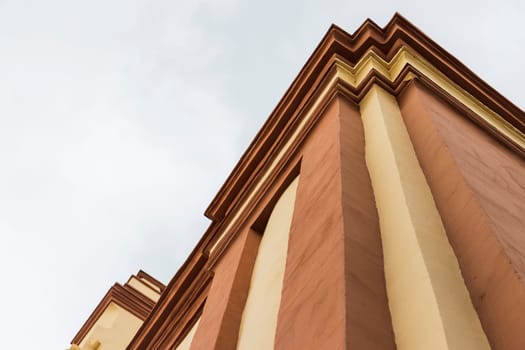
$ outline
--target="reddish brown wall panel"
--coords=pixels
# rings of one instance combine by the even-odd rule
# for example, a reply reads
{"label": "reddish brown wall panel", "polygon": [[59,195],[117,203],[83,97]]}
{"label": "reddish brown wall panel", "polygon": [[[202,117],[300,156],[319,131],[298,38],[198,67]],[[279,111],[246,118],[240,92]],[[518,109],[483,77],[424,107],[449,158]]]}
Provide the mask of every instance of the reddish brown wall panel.
{"label": "reddish brown wall panel", "polygon": [[344,250],[341,195],[338,116],[339,104],[335,101],[330,104],[308,140],[304,150],[294,212],[290,232],[287,261],[276,335],[275,349],[345,349],[345,311]]}
{"label": "reddish brown wall panel", "polygon": [[215,349],[219,350],[228,349],[235,349],[237,341],[240,322],[249,287],[253,264],[255,260],[260,239],[260,235],[251,229],[244,229],[235,239],[225,254],[216,266],[214,278],[198,328],[192,343],[191,349],[196,350],[200,349],[205,350]]}
{"label": "reddish brown wall panel", "polygon": [[411,82],[399,97],[400,107],[417,155],[435,199],[450,241],[454,249],[473,302],[492,347],[499,350],[525,349],[525,287],[519,277],[525,272],[523,263],[525,256],[525,185],[525,166],[523,160],[475,126],[469,119],[417,82]]}
{"label": "reddish brown wall panel", "polygon": [[[277,329],[275,349],[395,349],[384,287],[384,278],[376,210],[373,201],[370,182],[364,163],[364,148],[363,133],[359,112],[338,96],[329,105],[304,145],[300,179],[290,233],[287,262]],[[346,165],[341,168],[342,161]]]}

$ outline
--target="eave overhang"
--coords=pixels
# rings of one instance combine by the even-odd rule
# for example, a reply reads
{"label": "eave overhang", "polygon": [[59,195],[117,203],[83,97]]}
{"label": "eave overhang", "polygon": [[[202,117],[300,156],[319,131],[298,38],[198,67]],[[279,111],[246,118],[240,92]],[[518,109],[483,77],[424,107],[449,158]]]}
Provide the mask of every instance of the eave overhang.
{"label": "eave overhang", "polygon": [[[352,35],[336,26],[332,25],[299,74],[269,117],[204,213],[212,221],[221,221],[232,209],[246,191],[286,132],[286,128],[293,124],[293,120],[299,116],[304,107],[319,91],[321,84],[335,75],[347,88],[357,103],[366,92],[371,80],[380,80],[392,89],[398,89],[399,81],[395,77],[405,78],[403,70],[414,72],[415,76],[440,87],[443,93],[450,94],[449,87],[458,90],[465,98],[459,102],[472,101],[466,107],[474,113],[488,118],[478,120],[478,124],[491,130],[494,135],[523,155],[525,151],[525,113],[492,88],[464,65],[429,38],[402,16],[396,13],[389,23],[383,29],[369,19]],[[410,58],[401,65],[402,58]],[[391,71],[392,65],[399,71]],[[337,88],[337,84],[333,84],[332,88]]]}

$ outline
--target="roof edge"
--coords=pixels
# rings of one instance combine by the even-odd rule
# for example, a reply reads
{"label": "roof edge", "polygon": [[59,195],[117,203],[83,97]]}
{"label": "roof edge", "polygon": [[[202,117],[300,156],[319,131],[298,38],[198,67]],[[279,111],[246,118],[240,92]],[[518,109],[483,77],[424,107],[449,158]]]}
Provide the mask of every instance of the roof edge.
{"label": "roof edge", "polygon": [[336,25],[332,24],[301,70],[253,140],[203,214],[213,221],[221,221],[230,210],[233,202],[252,176],[265,153],[269,150],[279,131],[287,122],[294,110],[298,107],[319,81],[318,74],[326,69],[326,65],[331,63],[333,56],[339,56],[346,60],[349,65],[355,65],[370,49],[386,60],[392,58],[399,46],[406,45],[426,59],[445,75],[473,96],[493,110],[521,133],[525,133],[525,113],[519,108],[491,87],[453,56],[436,43],[400,14],[396,12],[384,28],[379,27],[374,21],[368,19],[351,35]]}

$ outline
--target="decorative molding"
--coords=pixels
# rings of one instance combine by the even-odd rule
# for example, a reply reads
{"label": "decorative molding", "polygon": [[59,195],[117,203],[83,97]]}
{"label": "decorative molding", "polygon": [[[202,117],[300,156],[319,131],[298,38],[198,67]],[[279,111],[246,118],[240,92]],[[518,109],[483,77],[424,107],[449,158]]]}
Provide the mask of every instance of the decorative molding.
{"label": "decorative molding", "polygon": [[259,132],[207,209],[204,214],[214,221],[220,221],[230,212],[234,202],[238,200],[239,193],[244,193],[248,184],[260,170],[262,160],[267,159],[267,154],[283,135],[283,127],[290,125],[290,120],[296,117],[298,113],[316,92],[320,81],[329,69],[334,57],[342,58],[351,66],[355,66],[369,51],[386,61],[391,61],[402,45],[440,71],[452,82],[502,119],[505,123],[521,133],[525,132],[525,119],[524,112],[510,102],[473,73],[465,66],[424,34],[399,14],[396,14],[383,30],[369,19],[352,35],[335,26],[331,27],[323,39]]}
{"label": "decorative molding", "polygon": [[155,286],[159,289],[161,293],[165,290],[166,286],[162,283],[147,273],[140,269],[136,276],[139,279],[143,279]]}
{"label": "decorative molding", "polygon": [[205,300],[214,274],[203,268],[208,260],[207,255],[199,255],[197,259],[186,261],[187,266],[180,269],[168,285],[150,314],[129,345],[127,349],[144,349],[147,343],[147,349],[162,349],[171,347],[178,341],[182,340],[181,335],[187,327],[188,322],[193,319],[196,313],[200,312]]}

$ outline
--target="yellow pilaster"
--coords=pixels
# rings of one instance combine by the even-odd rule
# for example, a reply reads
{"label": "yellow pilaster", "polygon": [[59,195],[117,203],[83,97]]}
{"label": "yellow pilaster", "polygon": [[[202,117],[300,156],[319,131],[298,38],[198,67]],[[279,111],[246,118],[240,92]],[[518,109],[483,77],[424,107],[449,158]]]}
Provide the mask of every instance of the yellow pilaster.
{"label": "yellow pilaster", "polygon": [[286,263],[289,234],[295,202],[296,192],[299,181],[298,176],[287,188],[276,203],[269,218],[259,246],[258,253],[253,269],[250,287],[243,313],[239,331],[237,349],[241,350],[260,349],[274,349],[274,344],[284,275]]}
{"label": "yellow pilaster", "polygon": [[482,350],[490,348],[464,283],[455,254],[448,241],[443,225],[424,175],[420,167],[395,98],[380,87],[374,86],[360,103],[365,133],[366,160],[370,175],[379,216],[384,256],[386,285],[396,342],[399,350],[470,349]]}

